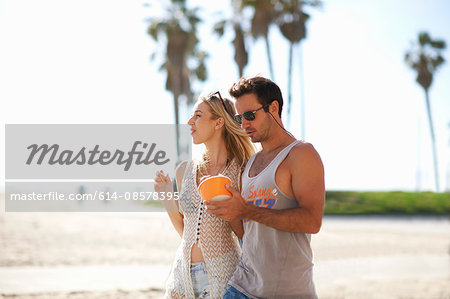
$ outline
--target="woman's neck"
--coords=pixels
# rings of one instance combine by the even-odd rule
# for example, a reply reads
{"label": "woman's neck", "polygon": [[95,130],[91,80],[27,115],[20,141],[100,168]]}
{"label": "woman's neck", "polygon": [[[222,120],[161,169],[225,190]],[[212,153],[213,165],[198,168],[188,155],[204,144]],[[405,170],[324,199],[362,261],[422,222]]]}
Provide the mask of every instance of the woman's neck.
{"label": "woman's neck", "polygon": [[209,142],[205,143],[206,150],[206,154],[208,158],[209,166],[210,169],[216,168],[220,168],[226,165],[227,161],[228,155],[225,143],[225,141],[221,138],[216,140],[212,140]]}

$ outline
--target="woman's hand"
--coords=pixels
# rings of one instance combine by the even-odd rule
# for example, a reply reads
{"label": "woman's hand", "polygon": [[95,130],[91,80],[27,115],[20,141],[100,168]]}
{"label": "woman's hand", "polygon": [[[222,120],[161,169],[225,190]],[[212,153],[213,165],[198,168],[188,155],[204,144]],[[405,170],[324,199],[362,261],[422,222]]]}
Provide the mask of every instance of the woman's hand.
{"label": "woman's hand", "polygon": [[169,193],[173,192],[173,185],[171,180],[170,177],[161,170],[156,173],[155,183],[154,188],[155,192],[162,192]]}
{"label": "woman's hand", "polygon": [[158,193],[158,198],[160,198],[167,212],[178,212],[178,204],[176,200],[174,200],[173,191],[173,184],[169,176],[161,170],[156,173],[154,191]]}

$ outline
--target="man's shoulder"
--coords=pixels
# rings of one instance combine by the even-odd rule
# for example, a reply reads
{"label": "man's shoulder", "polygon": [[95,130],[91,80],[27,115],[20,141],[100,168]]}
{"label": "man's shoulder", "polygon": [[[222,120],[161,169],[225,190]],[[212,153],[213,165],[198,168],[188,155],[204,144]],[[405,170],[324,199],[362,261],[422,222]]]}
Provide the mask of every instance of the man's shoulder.
{"label": "man's shoulder", "polygon": [[313,160],[319,159],[320,161],[320,157],[317,151],[314,146],[310,143],[305,141],[299,140],[297,144],[293,146],[293,147],[288,155],[287,159],[289,159],[290,164],[293,165],[298,165],[298,163],[302,163],[302,161],[314,159]]}
{"label": "man's shoulder", "polygon": [[313,153],[317,153],[316,149],[314,147],[311,143],[301,140],[296,140],[298,141],[297,144],[294,145],[291,151],[294,155],[304,154]]}

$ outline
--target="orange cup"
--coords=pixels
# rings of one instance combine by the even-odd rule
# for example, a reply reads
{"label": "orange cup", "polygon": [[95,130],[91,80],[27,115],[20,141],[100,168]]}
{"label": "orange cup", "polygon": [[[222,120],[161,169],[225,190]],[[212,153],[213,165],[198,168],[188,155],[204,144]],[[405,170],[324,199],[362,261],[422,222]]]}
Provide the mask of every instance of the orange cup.
{"label": "orange cup", "polygon": [[203,200],[220,200],[218,201],[226,200],[232,197],[232,195],[225,187],[226,184],[231,185],[231,180],[227,177],[222,175],[213,176],[209,177],[201,182],[198,188],[200,194]]}

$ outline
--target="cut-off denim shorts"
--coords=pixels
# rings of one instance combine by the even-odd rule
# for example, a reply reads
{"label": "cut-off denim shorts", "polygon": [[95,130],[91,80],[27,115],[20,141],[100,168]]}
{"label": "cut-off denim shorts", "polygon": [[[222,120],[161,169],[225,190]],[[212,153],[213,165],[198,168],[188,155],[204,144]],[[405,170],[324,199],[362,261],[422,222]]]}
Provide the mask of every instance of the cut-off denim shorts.
{"label": "cut-off denim shorts", "polygon": [[209,299],[210,297],[210,286],[204,262],[197,262],[191,264],[191,274],[195,297],[199,299]]}
{"label": "cut-off denim shorts", "polygon": [[251,298],[247,296],[232,286],[231,285],[227,285],[225,293],[222,299],[251,299]]}

